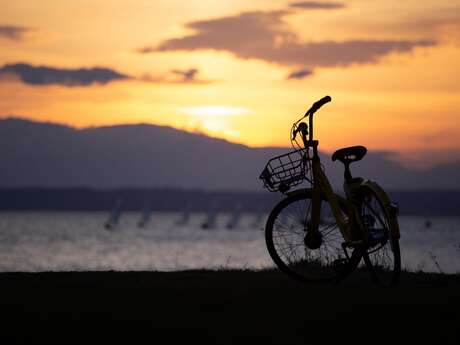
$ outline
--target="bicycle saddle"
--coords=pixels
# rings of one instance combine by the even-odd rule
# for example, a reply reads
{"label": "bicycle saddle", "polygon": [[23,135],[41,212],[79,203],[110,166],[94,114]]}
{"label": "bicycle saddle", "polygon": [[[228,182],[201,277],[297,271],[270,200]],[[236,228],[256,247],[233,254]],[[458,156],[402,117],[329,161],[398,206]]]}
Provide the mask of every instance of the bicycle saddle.
{"label": "bicycle saddle", "polygon": [[367,149],[363,146],[351,146],[353,147],[348,147],[340,149],[334,152],[332,156],[332,161],[334,161],[338,160],[345,164],[361,160],[366,154],[367,153]]}

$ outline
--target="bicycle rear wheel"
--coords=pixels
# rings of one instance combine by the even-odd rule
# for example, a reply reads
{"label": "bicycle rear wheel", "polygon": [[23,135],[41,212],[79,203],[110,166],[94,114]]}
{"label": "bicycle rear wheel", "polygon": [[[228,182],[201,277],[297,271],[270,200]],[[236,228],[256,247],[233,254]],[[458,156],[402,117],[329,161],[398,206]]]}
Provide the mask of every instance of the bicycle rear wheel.
{"label": "bicycle rear wheel", "polygon": [[[357,250],[346,254],[342,246],[344,240],[328,202],[322,197],[321,210],[321,218],[319,226],[319,231],[321,235],[321,245],[315,249],[309,248],[306,243],[306,236],[311,217],[312,197],[311,190],[305,190],[287,197],[275,206],[268,218],[265,231],[265,237],[268,251],[271,257],[280,270],[297,280],[308,282],[316,282],[339,281],[344,278],[354,270],[359,263],[361,256]],[[346,214],[346,203],[341,202],[340,206],[344,214]],[[347,260],[347,255],[351,258]]]}
{"label": "bicycle rear wheel", "polygon": [[377,285],[387,287],[396,285],[399,281],[401,268],[401,261],[399,239],[394,234],[392,225],[395,220],[390,218],[390,211],[383,201],[379,197],[371,188],[363,187],[362,193],[361,216],[364,225],[367,229],[369,236],[369,247],[363,255],[363,259],[370,272],[372,278]]}

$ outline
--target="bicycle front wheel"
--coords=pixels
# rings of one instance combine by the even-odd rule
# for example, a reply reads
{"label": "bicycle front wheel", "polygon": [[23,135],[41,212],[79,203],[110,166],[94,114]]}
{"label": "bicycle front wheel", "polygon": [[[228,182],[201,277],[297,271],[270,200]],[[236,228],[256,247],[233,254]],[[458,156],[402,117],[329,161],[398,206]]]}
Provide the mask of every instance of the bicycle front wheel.
{"label": "bicycle front wheel", "polygon": [[376,193],[370,188],[365,187],[362,191],[361,217],[363,224],[367,231],[368,235],[369,246],[367,250],[363,255],[364,262],[368,268],[375,283],[381,286],[387,287],[396,285],[399,281],[401,268],[401,261],[399,240],[392,228],[394,219],[390,219],[390,210]]}
{"label": "bicycle front wheel", "polygon": [[[265,232],[265,237],[268,251],[275,264],[285,273],[295,279],[306,282],[313,282],[338,281],[342,279],[355,269],[361,258],[357,251],[350,253],[351,260],[347,259],[347,255],[342,247],[343,238],[329,203],[323,197],[321,205],[321,217],[319,226],[320,238],[320,245],[314,249],[309,248],[306,238],[311,218],[312,198],[312,190],[305,190],[287,197],[277,204],[268,217]],[[346,203],[340,202],[341,211],[346,215]]]}

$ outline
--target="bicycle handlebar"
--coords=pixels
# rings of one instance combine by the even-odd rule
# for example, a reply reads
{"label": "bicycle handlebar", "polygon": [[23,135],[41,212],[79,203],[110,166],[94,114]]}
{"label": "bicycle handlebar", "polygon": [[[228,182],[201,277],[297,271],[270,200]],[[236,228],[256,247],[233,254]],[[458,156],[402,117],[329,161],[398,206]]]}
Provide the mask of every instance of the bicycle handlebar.
{"label": "bicycle handlebar", "polygon": [[[331,101],[331,96],[326,96],[315,102],[302,118],[295,122],[292,129],[292,135],[291,140],[295,140],[297,133],[301,131],[304,134],[303,137],[306,137],[307,134],[309,134],[309,140],[313,142],[313,114],[318,110],[325,104]],[[296,126],[301,120],[309,115],[309,125],[303,124],[305,123],[300,123],[299,127]],[[309,133],[307,132],[309,127]]]}
{"label": "bicycle handlebar", "polygon": [[320,108],[325,104],[331,101],[331,97],[330,96],[326,96],[324,97],[313,104],[309,110],[305,113],[305,116],[312,115]]}

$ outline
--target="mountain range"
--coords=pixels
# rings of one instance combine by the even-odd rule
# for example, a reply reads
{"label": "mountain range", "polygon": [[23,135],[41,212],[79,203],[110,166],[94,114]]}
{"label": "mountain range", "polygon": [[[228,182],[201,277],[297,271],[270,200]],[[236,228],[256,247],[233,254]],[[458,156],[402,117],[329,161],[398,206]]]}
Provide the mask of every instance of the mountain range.
{"label": "mountain range", "polygon": [[[160,187],[214,190],[262,190],[262,185],[258,177],[267,161],[272,157],[286,152],[291,149],[278,147],[254,148],[199,134],[187,132],[169,127],[145,124],[93,127],[81,129],[50,123],[37,122],[16,118],[0,119],[0,187],[7,188],[37,187],[54,188],[71,187],[108,188],[123,188],[128,187],[145,188]],[[460,189],[460,161],[436,165],[424,170],[410,169],[390,159],[391,152],[371,152],[363,160],[352,165],[353,174],[376,180],[384,187],[390,189]],[[321,153],[322,161],[333,185],[339,188],[344,170],[339,162],[331,162],[328,154]]]}

